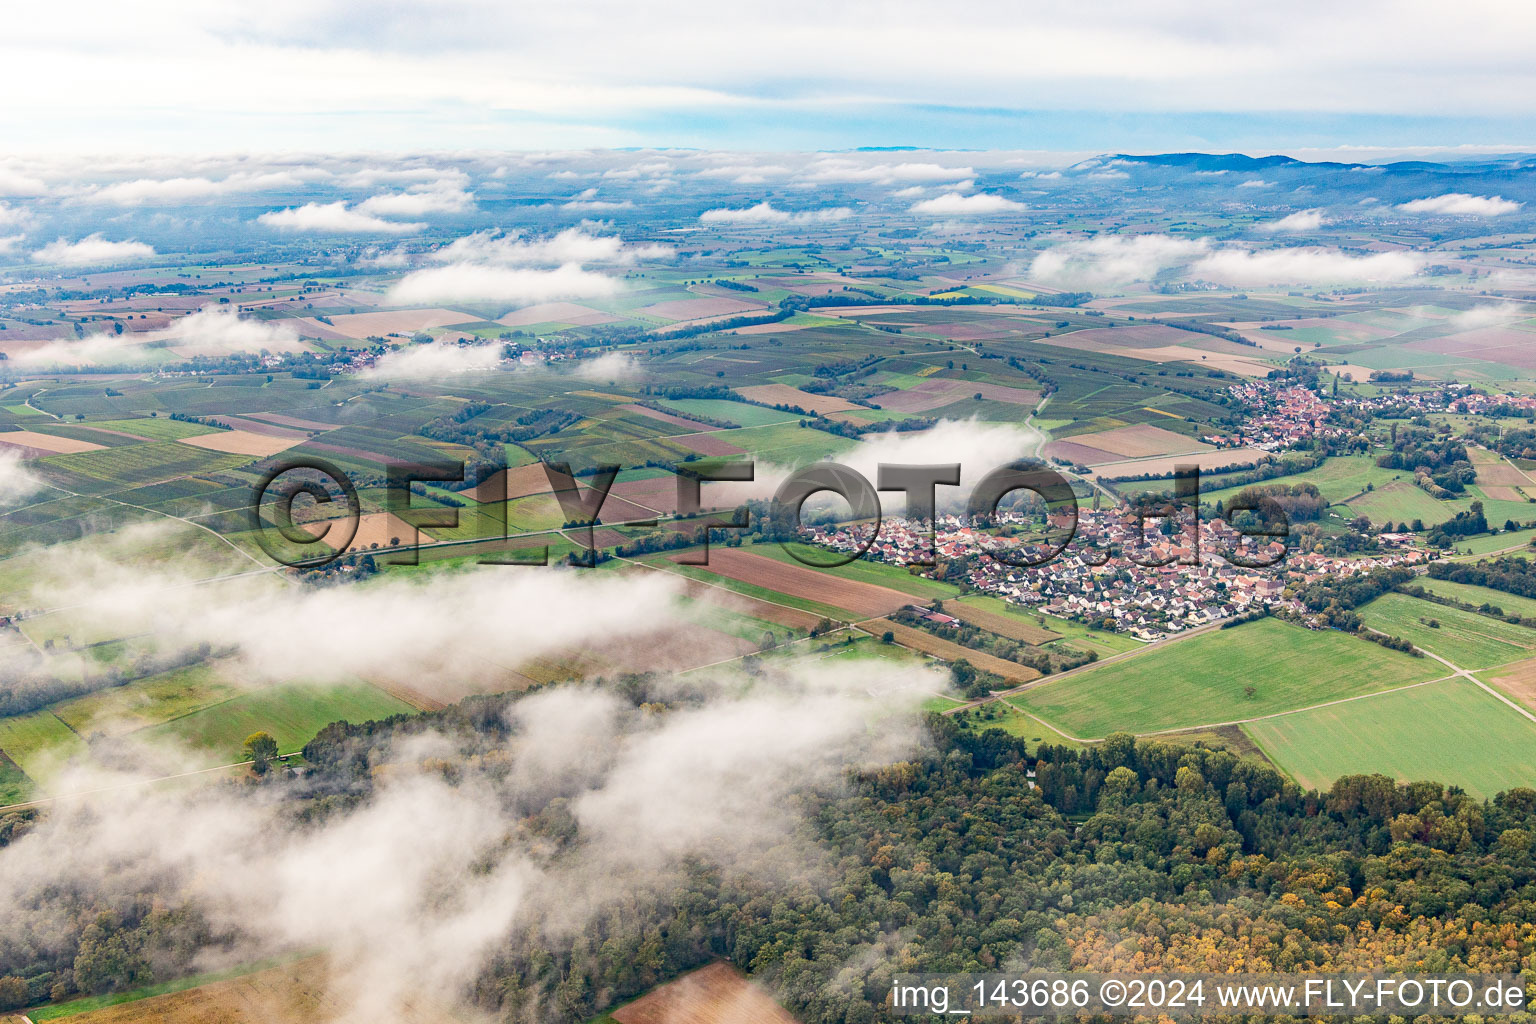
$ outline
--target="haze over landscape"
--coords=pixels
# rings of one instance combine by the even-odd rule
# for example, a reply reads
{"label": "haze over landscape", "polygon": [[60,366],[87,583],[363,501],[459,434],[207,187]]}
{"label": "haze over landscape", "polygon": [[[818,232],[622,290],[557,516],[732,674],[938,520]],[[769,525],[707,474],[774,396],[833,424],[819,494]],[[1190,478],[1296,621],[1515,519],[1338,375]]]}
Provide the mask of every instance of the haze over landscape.
{"label": "haze over landscape", "polygon": [[1536,114],[1530,105],[1532,13],[1515,5],[1025,5],[522,7],[455,3],[51,5],[7,17],[0,167],[0,1023],[560,1021],[572,1024],[861,1024],[898,1019],[911,976],[1498,975],[1525,986],[1536,962]]}

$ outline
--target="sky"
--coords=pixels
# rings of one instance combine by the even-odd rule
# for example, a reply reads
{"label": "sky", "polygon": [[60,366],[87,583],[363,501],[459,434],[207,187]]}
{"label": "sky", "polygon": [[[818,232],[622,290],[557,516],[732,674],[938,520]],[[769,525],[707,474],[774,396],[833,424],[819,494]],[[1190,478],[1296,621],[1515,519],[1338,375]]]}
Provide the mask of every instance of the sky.
{"label": "sky", "polygon": [[14,6],[0,35],[0,126],[11,152],[267,152],[307,149],[377,151],[661,146],[775,151],[873,146],[1144,152],[1192,149],[1295,153],[1356,146],[1510,152],[1536,146],[1536,6],[1501,0],[1230,3],[1205,0],[922,3],[870,2],[737,5],[669,0],[640,4],[595,0],[542,4],[479,0],[354,3],[333,0],[145,0],[131,4],[91,1]]}

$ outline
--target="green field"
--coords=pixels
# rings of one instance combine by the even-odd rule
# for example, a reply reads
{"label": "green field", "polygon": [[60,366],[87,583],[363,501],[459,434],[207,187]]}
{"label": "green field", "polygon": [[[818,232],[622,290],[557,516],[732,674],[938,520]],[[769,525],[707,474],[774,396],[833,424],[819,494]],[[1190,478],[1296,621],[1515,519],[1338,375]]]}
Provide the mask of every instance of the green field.
{"label": "green field", "polygon": [[663,400],[662,405],[684,415],[693,414],[733,423],[743,427],[755,427],[788,422],[798,422],[802,417],[796,414],[729,400],[710,399]]}
{"label": "green field", "polygon": [[[1304,482],[1315,484],[1324,498],[1331,503],[1341,502],[1365,490],[1368,483],[1378,489],[1395,480],[1405,480],[1412,484],[1412,474],[1404,470],[1386,469],[1376,466],[1374,457],[1365,455],[1330,457],[1319,467],[1304,473],[1277,477],[1261,484],[1292,484]],[[1211,504],[1219,500],[1226,502],[1244,487],[1233,486],[1209,492],[1202,488],[1201,501]]]}
{"label": "green field", "polygon": [[1490,588],[1434,579],[1426,576],[1414,579],[1412,583],[1433,594],[1478,606],[1486,603],[1500,608],[1504,613],[1536,618],[1536,599],[1523,597]]}
{"label": "green field", "polygon": [[217,432],[219,428],[167,418],[153,418],[145,417],[132,419],[91,421],[85,425],[95,428],[120,431],[153,440],[172,441]]}
{"label": "green field", "polygon": [[208,708],[240,695],[241,691],[234,685],[222,679],[220,665],[205,663],[175,670],[118,687],[105,689],[53,707],[55,715],[82,737],[97,732],[115,735],[158,724]]}
{"label": "green field", "polygon": [[252,692],[137,733],[148,740],[165,740],[204,753],[209,766],[240,761],[245,738],[255,731],[268,731],[277,741],[282,754],[297,751],[328,723],[341,720],[361,722],[414,711],[408,704],[369,684],[359,682],[326,686],[288,684]]}
{"label": "green field", "polygon": [[44,785],[73,757],[87,755],[87,749],[82,739],[50,711],[45,709],[24,715],[0,719],[0,748],[24,772],[35,781]]}
{"label": "green field", "polygon": [[0,806],[23,802],[32,798],[36,791],[32,782],[21,769],[5,757],[0,756]]}
{"label": "green field", "polygon": [[[1483,669],[1536,656],[1536,632],[1495,618],[1439,605],[1402,594],[1388,593],[1357,610],[1366,625],[1385,633],[1403,637],[1415,645],[1447,659],[1461,669]],[[1426,621],[1438,622],[1438,628],[1431,628]]]}
{"label": "green field", "polygon": [[[1456,538],[1454,546],[1456,551],[1477,555],[1484,555],[1508,549],[1529,549],[1530,541],[1536,537],[1536,529],[1522,529],[1517,531],[1466,538],[1462,537]],[[1490,525],[1494,521],[1490,518]]]}
{"label": "green field", "polygon": [[1049,727],[1005,701],[994,701],[955,717],[965,729],[975,732],[983,732],[990,729],[1000,729],[1009,735],[1025,739],[1030,743],[1032,749],[1042,743],[1081,749],[1087,745],[1080,741],[1072,739]]}
{"label": "green field", "polygon": [[1449,679],[1369,698],[1251,723],[1243,727],[1271,759],[1304,787],[1326,788],[1341,775],[1380,772],[1404,781],[1431,780],[1462,787],[1477,796],[1488,797],[1507,788],[1532,785],[1532,765],[1536,763],[1536,726],[1466,679]]}
{"label": "green field", "polygon": [[[1449,674],[1443,665],[1428,658],[1414,658],[1338,631],[1310,630],[1272,618],[1160,645],[1108,664],[1092,667],[1029,689],[1013,700],[1073,735],[1094,739],[1118,730],[1142,733],[1224,723],[1391,688]],[[1248,685],[1256,692],[1250,697],[1244,691]]]}
{"label": "green field", "polygon": [[797,422],[715,432],[710,436],[741,448],[749,454],[764,461],[782,465],[801,465],[825,459],[854,446],[857,442],[821,431],[800,427]]}
{"label": "green field", "polygon": [[1389,523],[1410,523],[1420,519],[1426,526],[1433,526],[1450,518],[1456,510],[1451,504],[1439,501],[1411,482],[1399,480],[1377,488],[1350,501],[1347,506],[1353,514],[1366,516],[1373,524],[1382,525]]}

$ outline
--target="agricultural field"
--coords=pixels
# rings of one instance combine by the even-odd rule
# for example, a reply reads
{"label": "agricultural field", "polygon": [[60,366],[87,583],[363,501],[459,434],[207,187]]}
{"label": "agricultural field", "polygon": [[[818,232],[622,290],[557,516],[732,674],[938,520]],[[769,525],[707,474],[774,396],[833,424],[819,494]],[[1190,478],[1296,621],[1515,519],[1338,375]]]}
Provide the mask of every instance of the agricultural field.
{"label": "agricultural field", "polygon": [[1004,637],[1037,646],[1061,639],[1062,634],[1054,632],[1039,623],[1043,616],[1030,616],[1022,610],[998,611],[984,603],[978,598],[969,598],[945,603],[944,612],[965,622]]}
{"label": "agricultural field", "polygon": [[[931,579],[886,562],[860,559],[841,566],[823,568],[806,566],[777,543],[744,545],[743,550],[793,566],[805,568],[841,579],[866,583],[903,592],[910,595],[918,603],[955,597],[959,592],[959,587],[944,581]],[[811,557],[825,557],[825,552],[813,552]]]}
{"label": "agricultural field", "polygon": [[1459,583],[1425,576],[1416,578],[1412,582],[1412,586],[1420,587],[1432,594],[1480,607],[1485,604],[1498,608],[1505,614],[1536,618],[1536,600],[1485,587]]}
{"label": "agricultural field", "polygon": [[1366,626],[1384,633],[1402,637],[1416,646],[1446,659],[1461,669],[1486,669],[1536,656],[1536,631],[1491,617],[1439,605],[1402,594],[1388,593],[1357,610]]}
{"label": "agricultural field", "polygon": [[[1324,499],[1334,505],[1363,494],[1368,487],[1383,488],[1396,481],[1406,481],[1411,487],[1413,475],[1407,471],[1388,469],[1376,466],[1374,457],[1366,455],[1345,455],[1327,459],[1317,468],[1303,473],[1275,477],[1258,485],[1308,483],[1315,484]],[[1227,502],[1245,486],[1243,484],[1209,490],[1202,485],[1201,498],[1204,503],[1215,505],[1216,501]],[[1439,515],[1440,519],[1449,518],[1450,512]]]}
{"label": "agricultural field", "polygon": [[[819,606],[845,610],[842,617],[870,618],[886,614],[912,602],[912,595],[885,586],[834,575],[787,560],[783,561],[750,551],[716,546],[710,549],[708,567],[680,566],[704,571],[705,575],[722,577],[764,590],[812,602]],[[675,555],[668,560],[678,562],[687,556]]]}
{"label": "agricultural field", "polygon": [[725,962],[718,962],[686,974],[609,1013],[602,1022],[615,1021],[619,1024],[672,1024],[685,1021],[716,1022],[735,1024],[796,1024],[795,1018],[789,1014],[762,989],[750,981],[739,969]]}
{"label": "agricultural field", "polygon": [[361,682],[328,685],[286,684],[241,694],[225,701],[145,729],[135,735],[149,743],[165,742],[195,753],[208,766],[241,761],[244,738],[257,731],[269,732],[278,742],[280,751],[285,754],[298,750],[324,726],[338,720],[360,722],[415,712],[412,706],[378,688]]}
{"label": "agricultural field", "polygon": [[997,675],[1007,684],[1016,685],[1040,678],[1041,673],[1034,669],[948,641],[924,630],[882,618],[861,622],[859,627],[877,638],[889,631],[893,636],[893,643],[946,662],[964,659],[977,669]]}
{"label": "agricultural field", "polygon": [[1432,780],[1462,787],[1478,797],[1489,797],[1502,790],[1530,784],[1529,766],[1536,762],[1536,726],[1466,679],[1447,679],[1337,705],[1247,723],[1243,726],[1269,757],[1304,787],[1324,788],[1340,775],[1381,772],[1403,781]]}
{"label": "agricultural field", "polygon": [[1047,680],[1014,698],[1016,703],[1068,733],[1083,738],[1097,738],[1118,730],[1147,733],[1234,722],[1448,675],[1450,671],[1433,659],[1417,659],[1337,631],[1314,631],[1273,619],[1264,619],[1227,629],[1217,629]]}

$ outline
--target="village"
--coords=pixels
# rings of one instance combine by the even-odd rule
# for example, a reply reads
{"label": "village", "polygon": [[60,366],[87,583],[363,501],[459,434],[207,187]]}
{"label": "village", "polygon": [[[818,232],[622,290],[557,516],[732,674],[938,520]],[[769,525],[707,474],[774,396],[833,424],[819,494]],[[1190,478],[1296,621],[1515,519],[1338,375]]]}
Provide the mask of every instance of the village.
{"label": "village", "polygon": [[[1290,596],[1296,588],[1315,581],[1363,574],[1382,567],[1423,565],[1432,556],[1423,549],[1410,546],[1412,536],[1391,534],[1380,537],[1383,551],[1371,557],[1343,558],[1314,553],[1288,552],[1281,540],[1247,537],[1220,519],[1200,519],[1198,536],[1186,520],[1178,538],[1165,537],[1150,514],[1144,521],[1129,509],[1080,511],[1074,539],[1052,557],[1061,540],[1023,544],[992,535],[955,515],[940,515],[935,522],[931,545],[926,523],[902,518],[885,519],[863,558],[904,566],[934,565],[924,572],[1018,605],[1150,642],[1193,628],[1271,608],[1285,607],[1304,617],[1307,610]],[[804,539],[844,553],[858,551],[868,538],[868,528],[810,527]],[[1005,529],[1027,525],[1025,516],[1000,512],[996,522]],[[1002,544],[1013,561],[1037,561],[1041,564],[1017,567],[989,554]],[[1064,525],[1058,514],[1050,522],[1058,530]]]}

